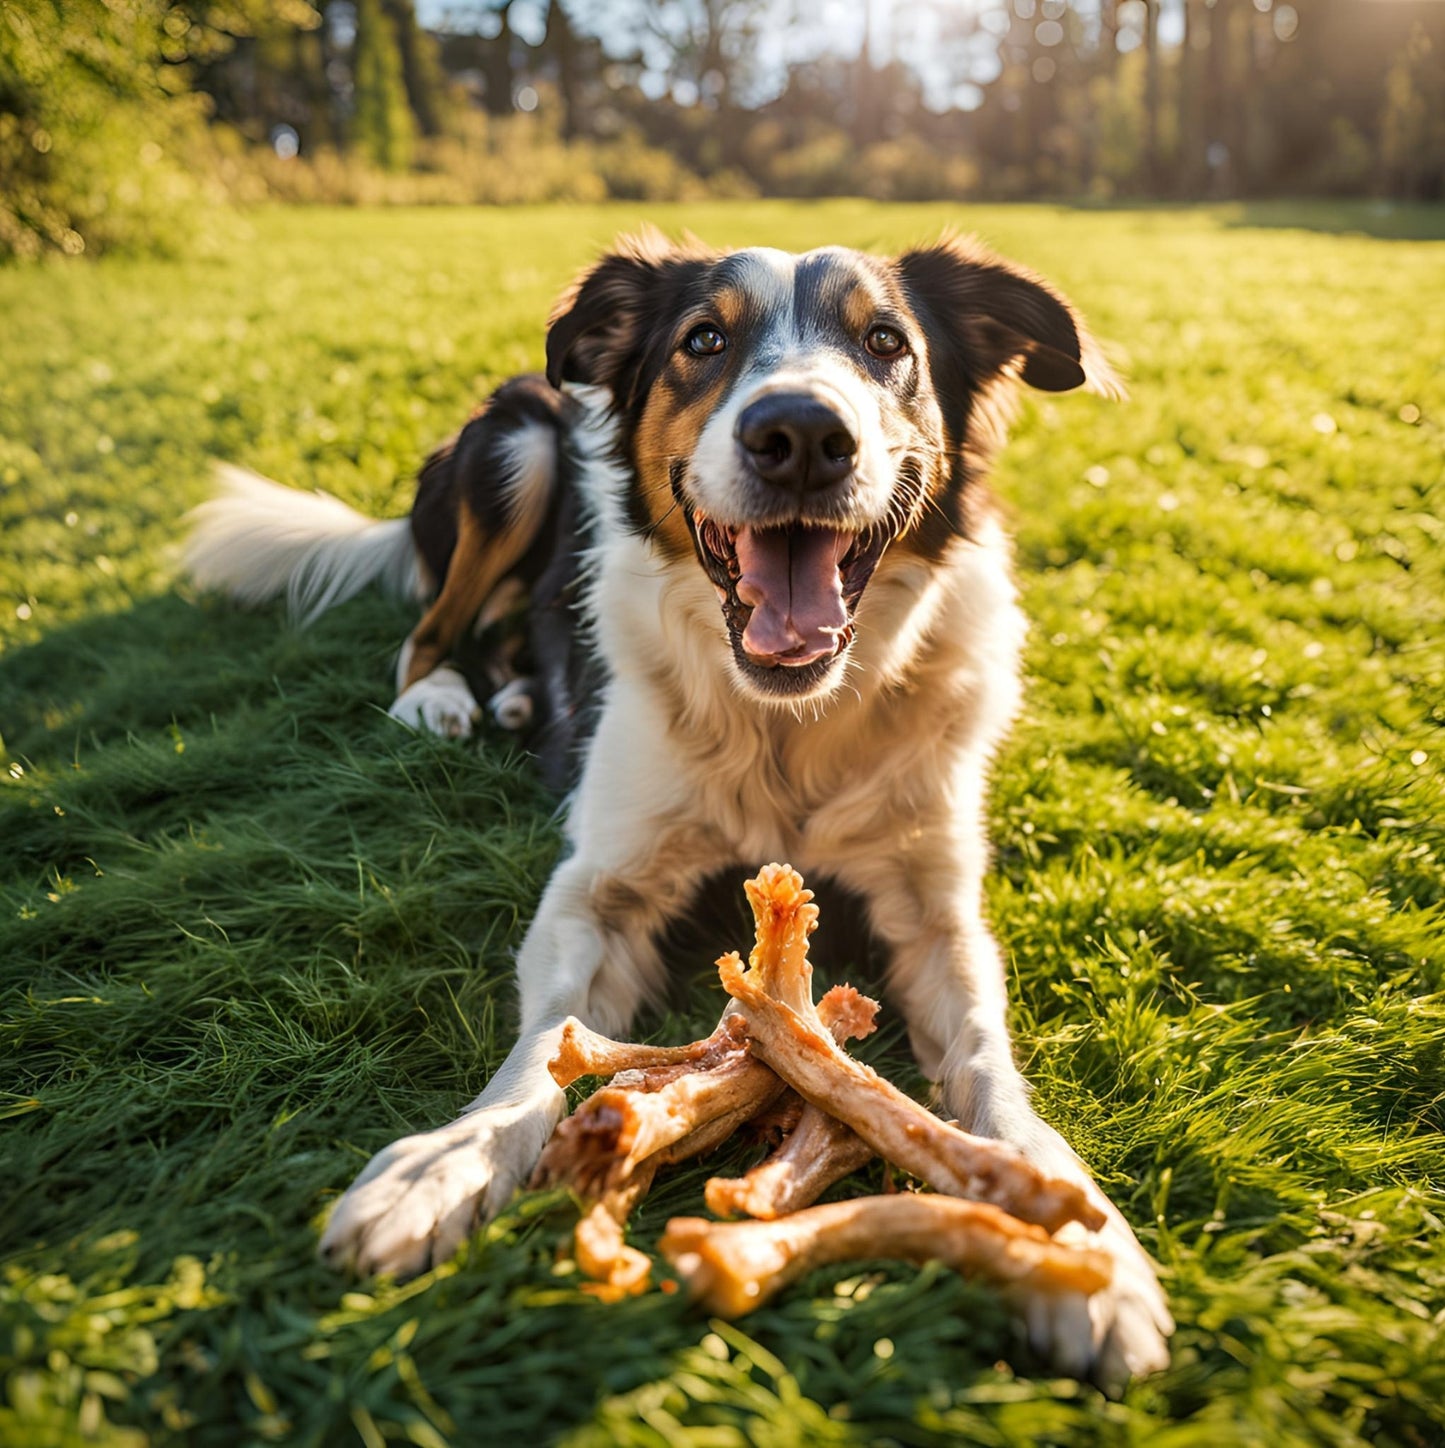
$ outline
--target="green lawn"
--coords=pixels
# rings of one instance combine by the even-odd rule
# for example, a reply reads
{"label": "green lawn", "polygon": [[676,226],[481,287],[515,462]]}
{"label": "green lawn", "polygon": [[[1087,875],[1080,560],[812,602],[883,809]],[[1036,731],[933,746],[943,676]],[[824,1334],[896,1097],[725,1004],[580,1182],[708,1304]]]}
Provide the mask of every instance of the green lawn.
{"label": "green lawn", "polygon": [[[1179,1326],[1172,1369],[1116,1403],[1038,1372],[987,1294],[938,1269],[828,1270],[733,1330],[662,1294],[603,1308],[555,1264],[571,1210],[553,1197],[524,1200],[453,1263],[404,1288],[343,1283],[314,1262],[317,1223],[368,1156],[396,1135],[443,1122],[480,1087],[510,1040],[509,962],[556,853],[559,835],[527,763],[495,736],[478,748],[410,736],[383,715],[405,607],[364,597],[305,633],[192,596],[174,580],[179,515],[206,493],[208,457],[225,457],[386,514],[405,511],[415,466],[490,384],[539,360],[548,300],[635,208],[449,212],[274,212],[232,222],[217,251],[187,259],[0,271],[0,1364],[0,1443],[82,1443],[749,1444],[1438,1444],[1445,1441],[1445,940],[1445,465],[1438,305],[1445,269],[1445,213],[1299,212],[899,208],[845,202],[656,208],[654,219],[722,243],[896,245],[959,222],[1059,282],[1116,348],[1134,396],[1031,399],[1000,471],[1032,620],[1027,711],[996,773],[991,911],[1012,966],[1018,1043],[1042,1111],[1080,1148],[1161,1261]],[[645,1027],[675,1038],[715,1020],[719,990],[701,959],[687,1012]],[[674,1210],[696,1211],[702,1167],[662,1185],[641,1216],[644,1243]],[[892,1070],[906,1061],[896,1028],[884,1043]]]}

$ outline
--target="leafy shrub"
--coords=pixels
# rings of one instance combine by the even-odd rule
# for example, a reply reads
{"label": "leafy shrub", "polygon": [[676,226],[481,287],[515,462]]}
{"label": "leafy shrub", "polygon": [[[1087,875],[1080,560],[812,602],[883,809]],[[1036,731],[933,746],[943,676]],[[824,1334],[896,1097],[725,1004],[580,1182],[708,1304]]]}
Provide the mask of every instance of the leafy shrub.
{"label": "leafy shrub", "polygon": [[877,200],[920,201],[952,198],[968,194],[977,188],[979,177],[978,165],[969,158],[944,154],[917,137],[905,136],[876,143],[863,152],[856,167],[857,191]]}
{"label": "leafy shrub", "polygon": [[701,199],[710,193],[710,188],[672,154],[650,146],[639,136],[629,135],[595,148],[595,172],[603,182],[609,196],[617,199],[648,201]]}
{"label": "leafy shrub", "polygon": [[852,178],[855,149],[846,132],[833,128],[820,128],[815,135],[801,144],[775,153],[765,161],[766,190],[787,196],[808,197],[856,193],[857,187]]}
{"label": "leafy shrub", "polygon": [[0,7],[0,243],[0,256],[33,257],[51,251],[72,255],[126,244],[171,251],[183,245],[191,233],[190,207],[207,193],[207,185],[183,166],[180,157],[203,133],[203,100],[166,87],[173,73],[164,65],[162,9],[150,0],[70,0],[66,3]]}
{"label": "leafy shrub", "polygon": [[596,203],[610,198],[647,201],[694,200],[711,195],[747,196],[755,193],[744,176],[729,172],[705,182],[673,156],[630,133],[603,143],[582,140],[566,143],[539,118],[521,115],[497,120],[475,111],[458,119],[451,135],[418,140],[413,170],[386,173],[356,155],[322,148],[308,156],[282,159],[266,148],[247,149],[233,132],[222,144],[218,172],[232,198],[244,202],[270,199],[296,203],[440,205],[506,205],[561,201]]}

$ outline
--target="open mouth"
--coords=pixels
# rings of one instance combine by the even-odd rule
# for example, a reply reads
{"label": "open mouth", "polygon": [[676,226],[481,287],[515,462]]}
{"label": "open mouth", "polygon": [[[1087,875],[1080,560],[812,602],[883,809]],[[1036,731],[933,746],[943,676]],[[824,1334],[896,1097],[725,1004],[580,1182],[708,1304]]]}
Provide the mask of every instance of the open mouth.
{"label": "open mouth", "polygon": [[776,692],[802,692],[820,680],[853,639],[855,609],[889,540],[881,530],[851,531],[803,522],[767,527],[724,525],[700,512],[688,514],[698,558],[717,591],[738,662]]}

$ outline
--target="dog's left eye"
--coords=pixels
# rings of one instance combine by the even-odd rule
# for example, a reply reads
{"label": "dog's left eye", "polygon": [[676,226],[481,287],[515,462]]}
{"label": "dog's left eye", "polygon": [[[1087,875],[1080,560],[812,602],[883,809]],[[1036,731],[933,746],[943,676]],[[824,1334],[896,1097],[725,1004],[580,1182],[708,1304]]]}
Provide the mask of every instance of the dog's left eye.
{"label": "dog's left eye", "polygon": [[705,324],[694,329],[689,334],[685,343],[687,350],[696,356],[714,356],[724,351],[727,345],[727,339],[721,331],[714,326]]}
{"label": "dog's left eye", "polygon": [[877,325],[870,329],[865,339],[865,347],[873,356],[884,359],[893,359],[903,354],[907,349],[906,341],[900,332],[893,328],[885,325]]}

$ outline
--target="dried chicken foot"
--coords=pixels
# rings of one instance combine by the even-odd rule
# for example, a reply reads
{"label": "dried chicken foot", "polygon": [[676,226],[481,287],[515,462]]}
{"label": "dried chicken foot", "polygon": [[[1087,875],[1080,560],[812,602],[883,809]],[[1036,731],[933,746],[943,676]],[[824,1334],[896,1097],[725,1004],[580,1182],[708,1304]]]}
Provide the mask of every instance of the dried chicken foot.
{"label": "dried chicken foot", "polygon": [[829,1187],[872,1159],[876,1152],[849,1127],[811,1104],[806,1104],[796,1126],[771,1156],[740,1178],[711,1178],[704,1189],[707,1209],[720,1217],[742,1215],[769,1220],[809,1207]]}
{"label": "dried chicken foot", "polygon": [[[720,1216],[746,1215],[767,1220],[811,1205],[827,1188],[877,1155],[851,1128],[790,1092],[788,1097],[803,1108],[777,1150],[742,1178],[711,1178],[705,1186],[705,1200],[709,1210]],[[850,1037],[862,1038],[874,1030],[878,1003],[847,986],[838,986],[826,993],[818,1005],[818,1014],[839,1044]]]}
{"label": "dried chicken foot", "polygon": [[786,1285],[820,1266],[843,1261],[888,1257],[917,1262],[938,1260],[965,1274],[982,1276],[1023,1294],[1094,1293],[1111,1281],[1112,1263],[1107,1254],[1065,1246],[1052,1240],[1042,1228],[1022,1222],[991,1205],[933,1194],[901,1193],[812,1207],[773,1221],[718,1224],[697,1218],[673,1218],[658,1245],[706,1311],[731,1319],[755,1309]]}
{"label": "dried chicken foot", "polygon": [[650,1286],[652,1263],[650,1256],[625,1244],[623,1225],[633,1209],[650,1188],[656,1168],[652,1163],[645,1163],[626,1185],[591,1204],[579,1220],[574,1231],[573,1250],[579,1271],[590,1279],[580,1290],[610,1303],[644,1291]]}
{"label": "dried chicken foot", "polygon": [[534,1185],[570,1184],[584,1196],[600,1198],[626,1183],[641,1163],[717,1119],[729,1119],[729,1131],[769,1105],[784,1089],[772,1071],[740,1045],[704,1069],[677,1071],[676,1067],[658,1068],[669,1078],[659,1084],[648,1081],[649,1071],[638,1072],[636,1082],[623,1078],[585,1100],[574,1114],[559,1123],[538,1164]]}
{"label": "dried chicken foot", "polygon": [[[599,1198],[623,1185],[642,1162],[714,1122],[720,1123],[710,1139],[715,1146],[781,1095],[784,1084],[749,1050],[741,1016],[728,1013],[705,1043],[707,1051],[690,1060],[674,1060],[621,1073],[560,1122],[539,1161],[532,1185],[569,1184],[586,1197]],[[847,986],[836,986],[822,998],[816,1016],[821,1029],[843,1039],[863,1036],[873,1030],[878,1004]],[[588,1031],[597,1060],[605,1047],[626,1048]],[[688,1154],[700,1154],[709,1147],[696,1147]]]}
{"label": "dried chicken foot", "polygon": [[816,924],[817,910],[797,873],[786,866],[769,866],[746,886],[757,924],[758,942],[746,971],[735,951],[717,961],[724,988],[742,1008],[753,1051],[807,1101],[851,1127],[878,1154],[948,1195],[985,1201],[1051,1231],[1074,1219],[1097,1231],[1105,1219],[1076,1183],[1043,1175],[1015,1149],[999,1141],[973,1136],[949,1125],[841,1049],[824,1026],[810,998],[807,938]]}
{"label": "dried chicken foot", "polygon": [[565,1088],[583,1076],[592,1075],[612,1077],[620,1072],[683,1065],[696,1065],[736,1047],[737,1041],[726,1028],[727,1016],[713,1033],[704,1039],[679,1046],[642,1045],[616,1041],[592,1031],[573,1016],[564,1022],[557,1054],[548,1062],[549,1072],[558,1085]]}
{"label": "dried chicken foot", "polygon": [[589,1205],[574,1230],[574,1257],[582,1274],[591,1279],[580,1290],[608,1302],[644,1292],[650,1286],[652,1261],[648,1255],[626,1244],[623,1229],[627,1219],[651,1186],[657,1169],[709,1152],[731,1137],[752,1111],[749,1107],[718,1117],[667,1146],[637,1166],[625,1183]]}

